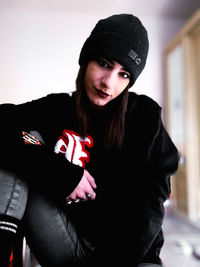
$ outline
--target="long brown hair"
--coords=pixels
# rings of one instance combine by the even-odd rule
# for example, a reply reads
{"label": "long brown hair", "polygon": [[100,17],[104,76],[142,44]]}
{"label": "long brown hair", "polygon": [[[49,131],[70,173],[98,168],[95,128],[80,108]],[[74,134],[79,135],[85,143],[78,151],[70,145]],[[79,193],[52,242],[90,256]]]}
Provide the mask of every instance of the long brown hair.
{"label": "long brown hair", "polygon": [[[117,104],[117,109],[113,109],[109,117],[109,120],[106,127],[104,141],[106,148],[115,147],[121,148],[123,142],[125,131],[125,114],[127,109],[128,101],[128,94],[129,84],[126,89],[121,93],[120,102],[118,106]],[[76,87],[75,98],[76,110],[79,132],[83,137],[87,135],[90,125],[90,113],[88,107],[88,99],[85,92],[84,82],[87,65],[81,65],[76,80]]]}

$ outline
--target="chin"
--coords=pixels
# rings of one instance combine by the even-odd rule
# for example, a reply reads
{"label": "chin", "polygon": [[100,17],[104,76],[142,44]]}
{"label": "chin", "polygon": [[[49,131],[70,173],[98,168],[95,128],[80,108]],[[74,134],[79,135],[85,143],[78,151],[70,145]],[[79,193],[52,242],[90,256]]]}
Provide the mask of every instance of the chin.
{"label": "chin", "polygon": [[101,107],[105,106],[108,102],[109,101],[105,101],[99,100],[101,101],[98,100],[93,103],[96,105],[96,106]]}

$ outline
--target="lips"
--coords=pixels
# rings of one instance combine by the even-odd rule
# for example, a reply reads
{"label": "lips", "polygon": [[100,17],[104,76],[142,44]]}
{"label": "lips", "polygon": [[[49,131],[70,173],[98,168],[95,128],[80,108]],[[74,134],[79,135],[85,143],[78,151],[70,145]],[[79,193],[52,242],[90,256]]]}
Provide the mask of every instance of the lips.
{"label": "lips", "polygon": [[96,89],[96,91],[99,97],[104,98],[104,99],[109,97],[109,94],[106,93],[99,89]]}

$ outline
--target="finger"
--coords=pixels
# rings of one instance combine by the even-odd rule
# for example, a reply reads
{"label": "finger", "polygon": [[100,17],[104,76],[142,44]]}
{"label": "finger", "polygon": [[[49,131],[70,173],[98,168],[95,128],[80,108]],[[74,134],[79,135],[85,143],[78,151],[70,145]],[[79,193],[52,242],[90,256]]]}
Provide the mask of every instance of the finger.
{"label": "finger", "polygon": [[88,199],[87,195],[84,193],[82,193],[78,195],[78,198],[83,201]]}
{"label": "finger", "polygon": [[[78,186],[74,192],[75,193],[77,194],[73,196],[75,197],[73,198],[77,199],[78,198],[82,200],[87,200],[87,197],[85,191],[87,192],[87,189],[83,189],[85,188],[83,186],[79,186],[79,188]],[[91,188],[90,184],[89,187],[90,188]]]}
{"label": "finger", "polygon": [[93,177],[92,176],[88,176],[87,178],[89,183],[90,183],[91,187],[95,189],[96,189],[97,186]]}
{"label": "finger", "polygon": [[77,203],[81,202],[81,199],[77,198],[79,199],[77,199],[72,202]]}
{"label": "finger", "polygon": [[[70,194],[66,199],[67,202],[73,201],[77,198],[75,192],[74,192]],[[71,204],[71,203],[70,202],[70,204]]]}
{"label": "finger", "polygon": [[97,186],[95,182],[95,180],[86,169],[85,171],[84,169],[84,173],[88,181],[93,188],[96,188]]}
{"label": "finger", "polygon": [[93,190],[93,192],[87,194],[87,197],[92,200],[94,200],[96,198],[96,194]]}
{"label": "finger", "polygon": [[76,204],[82,201],[85,201],[83,200],[78,198],[76,199],[67,199],[66,201],[66,205]]}
{"label": "finger", "polygon": [[69,205],[73,204],[72,203],[72,200],[68,199],[67,201],[66,199],[66,204]]}
{"label": "finger", "polygon": [[71,200],[75,200],[77,197],[77,195],[76,190],[74,190],[69,197]]}

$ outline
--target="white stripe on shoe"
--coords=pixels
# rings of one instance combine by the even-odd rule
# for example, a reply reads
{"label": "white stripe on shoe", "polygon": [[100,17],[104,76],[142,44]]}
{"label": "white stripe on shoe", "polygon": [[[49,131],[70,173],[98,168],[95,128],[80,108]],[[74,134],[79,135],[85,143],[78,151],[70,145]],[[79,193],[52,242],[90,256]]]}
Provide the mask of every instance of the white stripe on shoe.
{"label": "white stripe on shoe", "polygon": [[0,229],[8,231],[10,231],[16,234],[17,231],[14,229],[9,227],[1,226],[0,225]]}
{"label": "white stripe on shoe", "polygon": [[13,232],[14,233],[18,232],[17,231],[18,226],[16,224],[5,221],[0,221],[0,229]]}
{"label": "white stripe on shoe", "polygon": [[17,225],[16,224],[4,221],[0,221],[0,224],[8,225],[13,227],[17,229]]}

